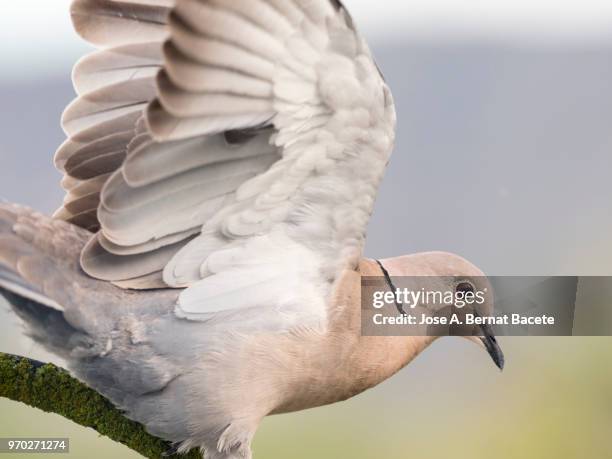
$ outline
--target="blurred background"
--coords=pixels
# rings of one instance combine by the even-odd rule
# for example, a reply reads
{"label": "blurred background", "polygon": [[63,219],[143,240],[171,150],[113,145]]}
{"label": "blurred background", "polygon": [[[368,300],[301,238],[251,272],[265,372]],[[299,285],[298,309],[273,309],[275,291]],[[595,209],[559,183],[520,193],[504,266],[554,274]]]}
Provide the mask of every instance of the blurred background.
{"label": "blurred background", "polygon": [[[395,97],[399,117],[397,147],[382,187],[368,234],[367,255],[378,258],[426,250],[448,250],[462,254],[491,275],[612,275],[612,125],[612,3],[608,0],[412,0],[396,1],[344,0],[371,45]],[[436,458],[596,458],[612,457],[612,338],[521,338],[502,339],[508,366],[500,374],[483,351],[458,338],[443,338],[399,374],[382,385],[342,404],[265,419],[255,441],[255,458],[353,459]],[[68,12],[69,0],[24,0],[4,3],[0,17],[0,197],[50,212],[61,203],[60,175],[51,166],[52,153],[63,140],[58,117],[73,95],[69,77],[73,62],[88,49],[71,30]],[[137,457],[131,451],[62,418],[0,399],[0,436],[71,437],[71,458]],[[58,362],[22,335],[20,322],[0,302],[0,350]]]}

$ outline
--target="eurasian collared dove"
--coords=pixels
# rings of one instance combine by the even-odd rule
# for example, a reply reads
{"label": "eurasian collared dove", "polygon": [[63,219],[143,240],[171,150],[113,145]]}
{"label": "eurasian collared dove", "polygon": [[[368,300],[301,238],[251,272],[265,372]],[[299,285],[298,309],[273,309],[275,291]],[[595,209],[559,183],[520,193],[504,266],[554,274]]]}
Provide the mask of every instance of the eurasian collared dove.
{"label": "eurasian collared dove", "polygon": [[[250,458],[252,438],[263,416],[332,403],[358,394],[394,374],[433,341],[435,337],[370,337],[360,335],[360,281],[362,275],[461,276],[465,279],[481,278],[482,272],[460,257],[443,253],[416,254],[377,262],[361,258],[366,226],[394,142],[395,114],[392,96],[346,9],[334,0],[74,0],[71,16],[78,33],[102,49],[85,57],[75,66],[73,78],[78,97],[65,111],[62,122],[68,139],[56,153],[55,163],[65,174],[62,185],[67,191],[63,206],[52,219],[15,205],[0,204],[0,284],[36,339],[66,359],[75,375],[108,398],[154,434],[174,442],[181,451],[200,446],[210,459]],[[499,367],[504,360],[493,336],[485,333],[482,341]]]}

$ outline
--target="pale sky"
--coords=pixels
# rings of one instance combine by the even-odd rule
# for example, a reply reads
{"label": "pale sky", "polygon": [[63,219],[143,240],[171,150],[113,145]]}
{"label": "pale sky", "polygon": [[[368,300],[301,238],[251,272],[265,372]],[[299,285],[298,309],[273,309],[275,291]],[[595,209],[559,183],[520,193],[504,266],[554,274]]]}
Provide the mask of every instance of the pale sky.
{"label": "pale sky", "polygon": [[[475,38],[491,38],[495,40],[564,43],[568,41],[605,40],[612,42],[612,0],[344,0],[360,28],[370,40],[391,39],[400,35],[408,39]],[[78,56],[84,48],[71,29],[68,11],[70,0],[21,0],[4,2],[0,19],[0,53],[3,63],[29,64],[31,71],[50,71],[54,66],[62,65]]]}

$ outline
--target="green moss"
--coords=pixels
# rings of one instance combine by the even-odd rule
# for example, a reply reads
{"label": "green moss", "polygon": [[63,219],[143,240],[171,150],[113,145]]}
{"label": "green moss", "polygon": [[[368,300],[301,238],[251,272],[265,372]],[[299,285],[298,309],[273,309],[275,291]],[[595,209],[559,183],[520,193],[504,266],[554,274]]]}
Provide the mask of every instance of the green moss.
{"label": "green moss", "polygon": [[[25,358],[0,353],[0,396],[49,412],[58,414],[83,426],[92,428],[102,435],[125,445],[148,458],[158,458],[171,448],[168,443],[147,433],[142,425],[128,419],[105,398],[74,378],[66,371],[51,364],[44,364]],[[201,458],[199,451],[194,450],[182,456],[174,455],[168,457],[191,459]]]}

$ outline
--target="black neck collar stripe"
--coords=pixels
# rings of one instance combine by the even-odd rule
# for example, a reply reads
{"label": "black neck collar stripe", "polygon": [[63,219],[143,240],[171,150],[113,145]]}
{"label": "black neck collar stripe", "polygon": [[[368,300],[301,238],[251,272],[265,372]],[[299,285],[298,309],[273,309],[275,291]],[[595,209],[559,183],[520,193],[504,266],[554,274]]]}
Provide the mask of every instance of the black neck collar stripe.
{"label": "black neck collar stripe", "polygon": [[[389,287],[395,296],[397,289],[393,283],[391,277],[386,269],[383,265],[380,260],[375,260],[381,269],[386,282]],[[395,304],[398,312],[403,315],[407,315],[403,307],[403,304],[397,301],[397,295],[395,299]]]}

